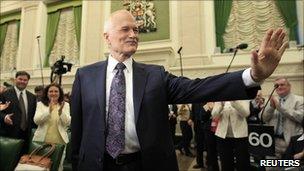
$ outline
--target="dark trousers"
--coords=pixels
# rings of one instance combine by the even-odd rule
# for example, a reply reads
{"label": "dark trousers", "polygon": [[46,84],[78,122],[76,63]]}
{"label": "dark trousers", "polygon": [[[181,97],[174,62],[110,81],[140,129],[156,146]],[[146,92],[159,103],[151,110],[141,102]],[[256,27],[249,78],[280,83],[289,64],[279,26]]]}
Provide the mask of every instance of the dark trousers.
{"label": "dark trousers", "polygon": [[236,169],[237,171],[241,171],[250,170],[250,156],[248,150],[248,138],[226,138],[224,139],[217,137],[217,144],[220,158],[221,162],[222,171],[233,171],[234,169],[234,156],[236,159]]}
{"label": "dark trousers", "polygon": [[176,125],[177,123],[176,118],[173,118],[169,119],[170,132],[172,137],[172,140],[175,144],[175,139]]}
{"label": "dark trousers", "polygon": [[196,160],[197,164],[200,165],[204,166],[203,158],[204,144],[204,125],[202,121],[196,121],[194,125],[195,136],[195,140],[197,144],[196,149],[197,153]]}
{"label": "dark trousers", "polygon": [[191,152],[190,151],[189,148],[191,140],[193,136],[192,129],[190,125],[188,125],[187,121],[180,121],[180,126],[182,133],[182,139],[180,143],[178,145],[179,148],[183,148],[184,149],[186,154]]}
{"label": "dark trousers", "polygon": [[104,162],[104,166],[103,170],[106,171],[141,171],[143,170],[141,160],[140,158],[137,158],[133,160],[126,162],[128,163],[118,164],[117,161],[107,154],[105,154]]}
{"label": "dark trousers", "polygon": [[216,135],[215,137],[214,132],[210,131],[210,124],[209,127],[206,127],[208,125],[205,125],[204,133],[205,137],[205,144],[207,155],[206,159],[207,161],[207,170],[210,171],[219,171],[217,147],[216,140]]}

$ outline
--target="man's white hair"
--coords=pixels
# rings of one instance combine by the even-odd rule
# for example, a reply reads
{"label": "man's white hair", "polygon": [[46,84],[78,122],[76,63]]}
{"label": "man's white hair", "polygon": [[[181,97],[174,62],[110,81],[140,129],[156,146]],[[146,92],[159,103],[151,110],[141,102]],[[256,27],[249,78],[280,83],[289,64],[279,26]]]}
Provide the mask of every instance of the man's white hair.
{"label": "man's white hair", "polygon": [[104,31],[102,32],[107,33],[110,31],[110,30],[112,26],[112,18],[116,15],[123,12],[126,13],[130,14],[133,18],[134,18],[132,14],[128,11],[123,9],[124,10],[119,10],[112,13],[109,18],[105,21],[104,26]]}
{"label": "man's white hair", "polygon": [[106,20],[104,24],[104,31],[102,32],[107,33],[108,33],[110,29],[112,24],[111,19],[112,18],[110,18]]}

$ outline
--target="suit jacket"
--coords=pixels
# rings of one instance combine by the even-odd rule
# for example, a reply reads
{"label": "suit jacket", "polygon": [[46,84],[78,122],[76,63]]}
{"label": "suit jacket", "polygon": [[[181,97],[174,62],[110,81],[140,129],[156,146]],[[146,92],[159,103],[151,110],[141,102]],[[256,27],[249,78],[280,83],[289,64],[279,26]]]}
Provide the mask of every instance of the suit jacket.
{"label": "suit jacket", "polygon": [[[282,158],[285,159],[289,160],[293,160],[294,159],[294,155],[303,151],[304,149],[304,139],[298,140],[302,135],[303,137],[303,134],[299,135],[291,137],[291,139],[289,144]],[[302,158],[301,162],[303,162],[304,161]]]}
{"label": "suit jacket", "polygon": [[203,106],[206,104],[200,103],[195,103],[193,104],[192,105],[192,109],[190,114],[190,118],[195,122],[193,123],[204,121],[202,122],[206,122],[210,119],[211,113],[208,109],[208,111],[205,110]]}
{"label": "suit jacket", "polygon": [[285,121],[283,127],[283,132],[284,138],[287,144],[289,143],[291,137],[302,133],[303,132],[302,127],[302,123],[301,125],[304,115],[304,105],[303,96],[298,96],[291,93],[290,93],[286,99],[283,105],[279,107],[279,110],[275,109],[270,106],[270,104],[266,106],[265,112],[262,117],[265,122],[272,126],[274,126],[274,130],[278,129],[277,128],[278,117],[280,112],[285,116]]}
{"label": "suit jacket", "polygon": [[[178,171],[177,161],[169,128],[168,115],[168,104],[199,103],[209,101],[228,100],[239,99],[254,98],[259,87],[253,88],[246,88],[242,80],[242,71],[200,79],[191,80],[184,77],[177,77],[165,71],[162,66],[141,64],[133,61],[133,98],[136,129],[139,141],[143,170],[146,171],[164,170],[171,171]],[[73,170],[103,170],[103,162],[105,149],[106,129],[106,77],[107,61],[103,61],[78,69],[75,78],[72,91],[71,105],[72,123],[71,121],[72,136],[72,146]]]}
{"label": "suit jacket", "polygon": [[[14,115],[12,115],[13,125],[8,125],[4,123],[3,122],[2,127],[4,130],[4,136],[6,136],[14,138],[20,138],[24,139],[24,136],[29,138],[30,133],[32,128],[36,128],[37,127],[33,121],[34,113],[35,115],[36,105],[36,99],[35,95],[28,91],[26,91],[27,99],[28,103],[27,118],[28,116],[27,122],[28,120],[27,126],[26,135],[23,135],[20,127],[21,121],[21,112],[22,114],[19,104],[19,102],[14,86],[6,91],[2,94],[1,94],[0,98],[2,102],[9,101],[11,102],[9,106],[6,110],[2,111],[1,118],[1,120],[4,120],[4,118],[7,114],[14,113]],[[28,141],[27,139],[24,140]]]}
{"label": "suit jacket", "polygon": [[243,138],[248,136],[248,127],[246,119],[249,115],[249,101],[248,101],[242,100],[244,101],[224,102],[224,106],[223,107],[222,102],[216,102],[213,109],[211,113],[213,117],[219,117],[219,120],[215,134],[217,136],[222,138],[226,138],[227,137],[228,125],[230,124],[232,129],[233,135],[235,137],[230,137],[233,138]]}
{"label": "suit jacket", "polygon": [[[34,117],[34,121],[38,126],[37,130],[35,132],[33,137],[33,141],[37,141],[44,142],[46,136],[47,130],[49,126],[48,122],[47,122],[50,117],[49,106],[45,106],[42,102],[38,102],[37,105],[37,109]],[[57,123],[57,127],[60,134],[63,140],[66,144],[70,141],[69,140],[67,132],[68,126],[70,125],[71,119],[70,112],[70,108],[68,103],[64,102],[65,103],[64,106],[62,110],[62,114],[61,114]]]}

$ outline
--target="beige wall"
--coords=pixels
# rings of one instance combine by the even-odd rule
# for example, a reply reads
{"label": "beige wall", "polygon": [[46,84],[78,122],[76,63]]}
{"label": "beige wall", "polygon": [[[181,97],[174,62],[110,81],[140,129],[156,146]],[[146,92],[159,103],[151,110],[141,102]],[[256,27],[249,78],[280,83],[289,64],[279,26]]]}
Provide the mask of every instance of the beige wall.
{"label": "beige wall", "polygon": [[[215,42],[215,30],[213,6],[213,1],[170,1],[170,39],[166,40],[148,42],[140,43],[138,51],[134,56],[136,61],[164,65],[166,69],[175,74],[180,76],[179,57],[176,51],[183,45],[182,56],[183,54],[184,75],[191,78],[200,77],[204,77],[224,72],[233,54],[214,54]],[[28,87],[32,89],[37,85],[41,84],[39,64],[39,59],[38,46],[36,36],[40,35],[40,45],[42,53],[45,49],[45,34],[47,17],[45,4],[41,1],[1,1],[1,13],[8,13],[14,11],[22,11],[19,45],[17,61],[17,70],[26,70],[33,76]],[[76,69],[79,67],[105,59],[105,55],[109,52],[102,38],[103,28],[103,24],[110,12],[110,1],[83,1],[81,41],[79,65],[73,66],[72,72],[63,76],[63,84],[67,92],[70,91]],[[293,91],[297,94],[303,95],[303,58],[303,47],[301,50],[295,49],[288,49],[274,74],[270,78],[266,80],[262,86],[264,94],[269,94],[272,88],[272,82],[278,76],[287,76],[290,80],[293,86]],[[232,65],[231,70],[243,69],[249,67],[250,61],[250,52],[239,52]],[[14,74],[8,72],[6,73],[1,73],[1,84],[6,81]],[[46,68],[42,70],[45,78],[45,83],[49,83],[50,70]],[[43,52],[41,57],[44,58]]]}

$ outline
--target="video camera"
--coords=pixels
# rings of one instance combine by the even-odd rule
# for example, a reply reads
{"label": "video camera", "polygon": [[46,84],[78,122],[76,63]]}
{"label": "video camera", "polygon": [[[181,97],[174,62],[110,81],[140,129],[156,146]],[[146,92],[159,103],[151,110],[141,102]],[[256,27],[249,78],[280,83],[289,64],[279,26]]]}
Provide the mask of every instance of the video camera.
{"label": "video camera", "polygon": [[61,56],[61,59],[60,59],[54,63],[52,67],[51,66],[52,73],[59,75],[61,75],[71,71],[71,68],[73,64],[66,62],[64,62],[65,56]]}
{"label": "video camera", "polygon": [[51,66],[51,71],[52,71],[50,76],[50,80],[52,84],[54,82],[58,79],[55,78],[59,78],[59,85],[61,85],[61,83],[62,75],[66,73],[71,71],[71,68],[73,64],[66,62],[64,62],[65,56],[64,57],[62,54],[61,59],[60,59],[54,63],[52,67]]}

